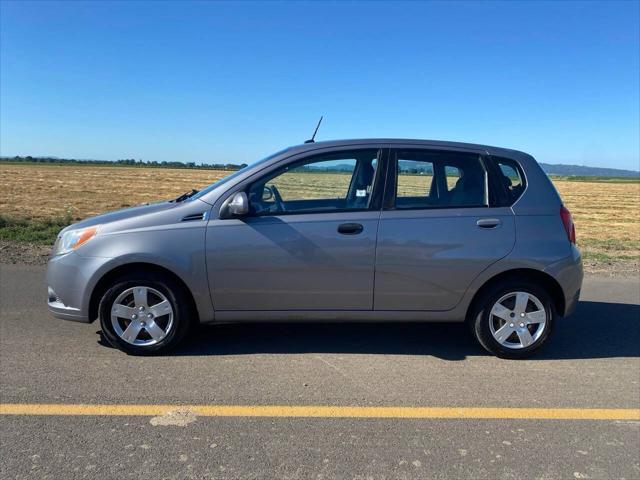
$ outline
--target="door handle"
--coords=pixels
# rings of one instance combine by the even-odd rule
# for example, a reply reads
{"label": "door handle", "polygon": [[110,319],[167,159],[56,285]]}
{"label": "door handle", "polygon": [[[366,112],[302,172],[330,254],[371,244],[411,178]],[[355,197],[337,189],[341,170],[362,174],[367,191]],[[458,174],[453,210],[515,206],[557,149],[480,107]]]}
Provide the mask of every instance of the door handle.
{"label": "door handle", "polygon": [[479,228],[490,229],[496,228],[497,227],[501,225],[502,223],[500,219],[492,218],[481,218],[483,219],[478,219],[476,223]]}
{"label": "door handle", "polygon": [[352,235],[360,234],[363,230],[363,225],[356,223],[345,223],[339,225],[337,230],[339,234]]}

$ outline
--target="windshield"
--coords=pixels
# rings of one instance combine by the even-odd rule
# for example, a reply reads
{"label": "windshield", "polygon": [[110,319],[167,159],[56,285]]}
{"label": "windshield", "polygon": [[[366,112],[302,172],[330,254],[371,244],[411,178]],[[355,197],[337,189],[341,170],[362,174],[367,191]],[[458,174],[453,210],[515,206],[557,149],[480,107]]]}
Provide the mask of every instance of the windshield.
{"label": "windshield", "polygon": [[193,199],[197,199],[201,198],[205,195],[222,185],[239,176],[248,170],[256,166],[266,162],[283,153],[289,149],[284,149],[255,162],[242,168],[204,188],[194,195],[189,198]]}

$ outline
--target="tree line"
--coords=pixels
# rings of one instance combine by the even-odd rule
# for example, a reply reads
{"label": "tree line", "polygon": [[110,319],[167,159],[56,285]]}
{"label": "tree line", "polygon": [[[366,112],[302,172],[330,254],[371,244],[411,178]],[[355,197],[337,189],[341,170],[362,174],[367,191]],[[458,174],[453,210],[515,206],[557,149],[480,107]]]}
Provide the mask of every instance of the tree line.
{"label": "tree line", "polygon": [[21,163],[36,163],[59,164],[86,165],[111,165],[127,166],[165,168],[194,169],[236,170],[243,168],[248,164],[218,163],[205,163],[168,161],[146,161],[139,159],[121,159],[113,161],[103,160],[79,159],[68,159],[51,157],[13,156],[15,157],[0,157],[0,162]]}

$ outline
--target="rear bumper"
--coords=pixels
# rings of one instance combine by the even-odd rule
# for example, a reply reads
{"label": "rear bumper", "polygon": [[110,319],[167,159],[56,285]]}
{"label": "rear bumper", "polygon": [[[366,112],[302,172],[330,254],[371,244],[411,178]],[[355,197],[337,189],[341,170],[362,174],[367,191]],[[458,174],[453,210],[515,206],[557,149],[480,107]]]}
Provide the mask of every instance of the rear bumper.
{"label": "rear bumper", "polygon": [[580,288],[575,294],[573,298],[568,302],[567,301],[565,311],[563,316],[567,317],[574,313],[575,310],[578,304],[580,295]]}
{"label": "rear bumper", "polygon": [[564,297],[564,311],[558,313],[562,316],[566,317],[572,314],[575,310],[578,304],[584,275],[580,251],[573,244],[571,247],[571,255],[555,263],[548,266],[544,271],[554,277],[558,282],[562,289]]}

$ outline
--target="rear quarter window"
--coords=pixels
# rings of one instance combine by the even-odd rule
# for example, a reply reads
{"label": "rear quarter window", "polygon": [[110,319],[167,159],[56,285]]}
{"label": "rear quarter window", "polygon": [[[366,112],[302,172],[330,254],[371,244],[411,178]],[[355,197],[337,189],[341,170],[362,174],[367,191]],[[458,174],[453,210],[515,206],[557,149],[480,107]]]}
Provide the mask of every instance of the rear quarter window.
{"label": "rear quarter window", "polygon": [[522,194],[525,188],[525,180],[522,169],[518,163],[513,160],[501,157],[492,157],[497,167],[496,172],[498,176],[497,183],[502,185],[506,194],[506,198],[508,205],[512,205]]}

